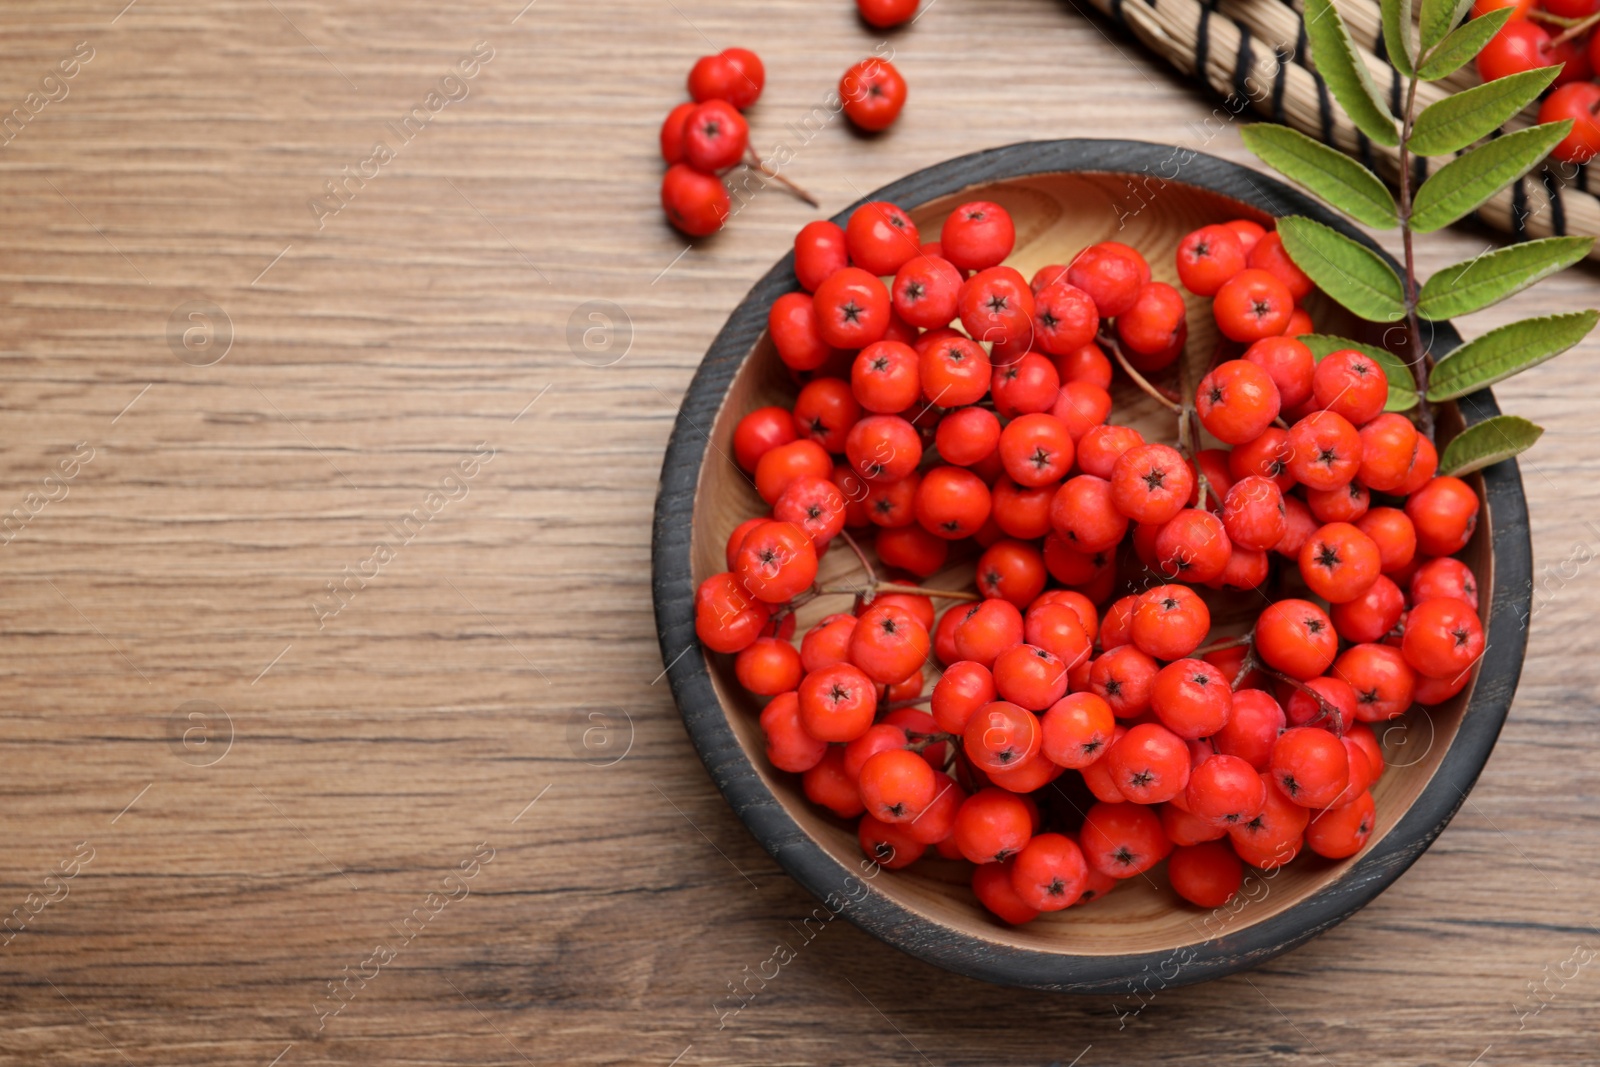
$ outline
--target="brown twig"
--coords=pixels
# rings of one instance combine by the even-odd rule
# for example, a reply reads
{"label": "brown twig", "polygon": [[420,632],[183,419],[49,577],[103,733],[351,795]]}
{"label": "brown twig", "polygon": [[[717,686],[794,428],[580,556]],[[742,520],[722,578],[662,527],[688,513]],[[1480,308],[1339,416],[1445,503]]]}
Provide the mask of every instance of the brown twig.
{"label": "brown twig", "polygon": [[1332,723],[1331,732],[1338,737],[1342,737],[1344,732],[1343,716],[1339,708],[1305,683],[1288,675],[1263,666],[1259,666],[1260,670],[1269,677],[1287,684],[1301,692],[1310,695],[1317,703],[1319,709],[1318,714],[1306,722],[1298,725],[1309,726],[1330,718]]}
{"label": "brown twig", "polygon": [[1565,43],[1583,34],[1600,22],[1600,13],[1595,13],[1574,22],[1567,23],[1568,28],[1541,47],[1541,51],[1547,53]]}
{"label": "brown twig", "polygon": [[1176,412],[1180,410],[1180,405],[1157,386],[1152,383],[1134,368],[1128,360],[1116,340],[1103,334],[1099,338],[1102,345],[1110,349],[1115,360],[1134,383],[1145,393],[1170,410]]}
{"label": "brown twig", "polygon": [[1423,348],[1420,321],[1417,310],[1418,288],[1411,221],[1412,207],[1410,140],[1414,125],[1416,92],[1419,78],[1413,76],[1409,79],[1398,156],[1398,213],[1403,242],[1405,308],[1412,370],[1418,396],[1417,418],[1419,431],[1432,440],[1434,433],[1434,415],[1426,395],[1429,375],[1428,357]]}
{"label": "brown twig", "polygon": [[978,601],[984,599],[980,594],[970,591],[946,590],[884,582],[878,582],[874,589],[874,593],[897,593],[919,595],[937,598],[967,601]]}
{"label": "brown twig", "polygon": [[744,160],[746,164],[756,169],[762,174],[784,186],[800,199],[813,207],[820,207],[820,203],[810,194],[800,186],[784,176],[775,168],[771,167],[759,158],[752,147],[747,146]]}

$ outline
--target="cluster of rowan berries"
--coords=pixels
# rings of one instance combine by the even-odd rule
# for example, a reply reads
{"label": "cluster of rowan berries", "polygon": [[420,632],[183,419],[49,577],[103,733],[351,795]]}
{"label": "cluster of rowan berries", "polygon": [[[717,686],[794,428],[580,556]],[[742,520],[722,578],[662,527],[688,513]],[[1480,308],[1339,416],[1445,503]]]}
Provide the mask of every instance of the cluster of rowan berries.
{"label": "cluster of rowan berries", "polygon": [[1600,83],[1593,80],[1600,67],[1600,35],[1592,32],[1600,20],[1600,0],[1477,0],[1473,8],[1474,18],[1503,8],[1513,9],[1509,19],[1479,53],[1475,64],[1485,82],[1550,66],[1561,66],[1552,83],[1555,89],[1541,102],[1538,114],[1539,124],[1573,119],[1573,129],[1550,153],[1558,159],[1570,163],[1586,163],[1600,151]]}
{"label": "cluster of rowan berries", "polygon": [[[900,207],[876,201],[856,209],[845,227],[812,221],[795,238],[794,269],[801,288],[773,303],[768,333],[799,390],[792,404],[749,411],[733,432],[733,455],[771,511],[739,524],[726,541],[726,568],[698,587],[696,632],[707,649],[730,655],[740,684],[766,701],[760,717],[772,766],[801,776],[805,796],[843,819],[858,819],[862,849],[884,867],[905,867],[928,853],[971,862],[977,899],[1011,924],[1086,901],[1162,862],[1178,896],[1209,908],[1225,903],[1241,885],[1244,865],[1277,868],[1304,850],[1335,859],[1355,855],[1371,835],[1383,752],[1370,726],[1461,691],[1485,643],[1472,572],[1453,556],[1472,536],[1480,502],[1463,480],[1438,476],[1434,443],[1387,405],[1388,378],[1371,356],[1348,349],[1314,360],[1302,301],[1313,291],[1274,233],[1243,219],[1194,230],[1175,249],[1178,281],[1209,305],[1224,339],[1199,385],[1177,397],[1159,382],[1184,350],[1187,301],[1130,246],[1104,241],[1028,279],[1004,262],[1015,246],[1014,221],[998,203],[957,206],[929,244]],[[1180,450],[1108,420],[1115,368],[1178,413]],[[842,541],[857,555],[864,579],[841,587],[818,586],[819,557]],[[795,608],[817,597],[854,592],[854,610],[824,616],[796,639]],[[975,555],[975,592],[913,585]],[[1255,616],[1247,634],[1212,638],[1212,614],[1222,608]],[[940,617],[934,599],[959,600]]]}

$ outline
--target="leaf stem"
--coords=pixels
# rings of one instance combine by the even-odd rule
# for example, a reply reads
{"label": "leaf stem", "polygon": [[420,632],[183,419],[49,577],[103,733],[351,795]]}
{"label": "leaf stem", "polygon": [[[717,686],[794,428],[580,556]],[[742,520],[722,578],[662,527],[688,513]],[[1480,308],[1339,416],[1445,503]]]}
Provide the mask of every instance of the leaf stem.
{"label": "leaf stem", "polygon": [[1434,434],[1434,415],[1427,397],[1429,358],[1423,347],[1418,309],[1418,288],[1411,221],[1412,205],[1410,141],[1414,126],[1416,96],[1419,79],[1413,74],[1408,81],[1399,151],[1399,218],[1403,243],[1405,300],[1410,362],[1418,395],[1418,429],[1432,441]]}

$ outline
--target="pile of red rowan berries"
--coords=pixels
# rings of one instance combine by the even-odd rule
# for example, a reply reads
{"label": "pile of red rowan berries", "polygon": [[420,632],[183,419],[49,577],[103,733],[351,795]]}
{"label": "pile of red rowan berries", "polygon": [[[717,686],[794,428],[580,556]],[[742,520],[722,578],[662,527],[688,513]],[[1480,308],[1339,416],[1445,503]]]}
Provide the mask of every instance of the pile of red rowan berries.
{"label": "pile of red rowan berries", "polygon": [[[749,145],[749,126],[743,114],[758,101],[765,84],[765,68],[757,54],[744,48],[729,48],[718,54],[699,58],[687,77],[691,101],[679,104],[668,113],[659,133],[661,155],[668,166],[660,189],[663,208],[670,224],[691,237],[707,236],[720,230],[731,212],[731,200],[720,176],[743,162],[784,184],[815,207],[817,202],[762,162]],[[888,59],[872,55],[849,68],[839,82],[840,107],[851,122],[862,131],[879,132],[891,126],[906,103],[907,87],[903,77]],[[863,17],[876,26],[892,26],[914,15],[917,0],[859,0]]]}
{"label": "pile of red rowan berries", "polygon": [[[1375,826],[1373,787],[1386,762],[1371,726],[1459,693],[1485,646],[1473,573],[1454,556],[1473,534],[1480,502],[1465,481],[1436,475],[1436,447],[1405,415],[1386,411],[1388,378],[1371,356],[1349,349],[1314,360],[1303,302],[1313,289],[1274,233],[1243,219],[1196,229],[1175,250],[1178,281],[1209,304],[1223,338],[1209,365],[1185,369],[1186,301],[1130,246],[1100,242],[1028,279],[1004,262],[1015,246],[1014,222],[998,203],[969,202],[951,212],[934,242],[896,205],[873,201],[855,210],[846,227],[812,221],[795,238],[796,290],[772,304],[768,331],[798,390],[791,405],[754,409],[736,424],[732,452],[771,511],[739,524],[726,541],[726,569],[699,585],[696,630],[706,649],[729,655],[739,683],[766,701],[760,717],[772,766],[800,776],[805,796],[842,819],[857,819],[864,853],[892,869],[928,854],[972,863],[975,896],[1004,921],[1017,923],[1097,897],[1166,860],[1165,877],[1183,900],[1216,908],[1237,892],[1245,865],[1273,869],[1305,850],[1337,860],[1359,852]],[[1108,421],[1117,373],[1177,412],[1179,448]],[[795,609],[814,598],[854,593],[854,604],[796,634]],[[819,558],[842,545],[858,559],[853,583],[818,585]],[[915,585],[975,555],[975,592]],[[1211,634],[1217,612],[1254,622],[1231,638]],[[1204,371],[1198,383],[1178,396],[1162,380]]]}
{"label": "pile of red rowan berries", "polygon": [[1561,65],[1552,90],[1539,105],[1538,122],[1545,123],[1573,119],[1573,129],[1552,151],[1553,157],[1568,163],[1587,163],[1600,149],[1600,84],[1593,79],[1600,66],[1600,35],[1592,32],[1600,22],[1600,0],[1477,0],[1472,11],[1475,17],[1501,8],[1513,8],[1510,18],[1477,56],[1476,65],[1482,79],[1489,81],[1542,67]]}

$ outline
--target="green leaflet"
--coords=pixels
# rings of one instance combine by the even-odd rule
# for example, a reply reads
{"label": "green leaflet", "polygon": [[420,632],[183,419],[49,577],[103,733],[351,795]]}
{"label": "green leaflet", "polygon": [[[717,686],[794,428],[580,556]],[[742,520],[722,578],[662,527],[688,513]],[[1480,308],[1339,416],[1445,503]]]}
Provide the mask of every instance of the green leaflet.
{"label": "green leaflet", "polygon": [[1487,43],[1511,16],[1514,9],[1507,7],[1474,18],[1453,30],[1421,64],[1417,73],[1422,80],[1432,81],[1447,77],[1479,53]]}
{"label": "green leaflet", "polygon": [[1405,411],[1417,405],[1418,399],[1413,372],[1399,357],[1384,349],[1337,336],[1318,334],[1307,334],[1296,338],[1311,349],[1315,360],[1319,362],[1334,351],[1350,349],[1364,353],[1374,360],[1384,371],[1389,384],[1388,398],[1384,411]]}
{"label": "green leaflet", "polygon": [[1434,274],[1421,288],[1417,310],[1422,317],[1436,321],[1478,311],[1522,290],[1582,259],[1592,247],[1595,239],[1584,237],[1554,237],[1512,245],[1453,265]]}
{"label": "green leaflet", "polygon": [[1414,232],[1431,232],[1455,221],[1478,207],[1504,186],[1520,177],[1538,164],[1571,129],[1572,120],[1563,121],[1536,126],[1500,137],[1470,151],[1447,164],[1426,180],[1418,190],[1413,205],[1411,224]]}
{"label": "green leaflet", "polygon": [[1240,130],[1246,147],[1266,163],[1356,220],[1375,227],[1390,228],[1398,224],[1397,208],[1389,189],[1366,167],[1343,153],[1288,127],[1272,124],[1254,124]]}
{"label": "green leaflet", "polygon": [[1358,128],[1376,143],[1388,146],[1398,145],[1399,139],[1393,118],[1357,50],[1342,19],[1329,0],[1305,0],[1304,19],[1313,62],[1332,94]]}
{"label": "green leaflet", "polygon": [[1600,319],[1600,311],[1585,311],[1523,320],[1493,330],[1466,343],[1435,365],[1431,375],[1427,395],[1432,402],[1455,399],[1500,381],[1566,351],[1585,337]]}
{"label": "green leaflet", "polygon": [[1285,250],[1296,265],[1309,276],[1324,293],[1358,316],[1376,322],[1395,322],[1405,316],[1404,293],[1401,280],[1392,268],[1376,252],[1324,225],[1307,218],[1291,216],[1279,220],[1278,228]]}
{"label": "green leaflet", "polygon": [[1536,69],[1498,79],[1445,97],[1422,111],[1416,118],[1410,142],[1411,150],[1418,155],[1439,156],[1451,154],[1487,136],[1537,98],[1561,70],[1560,65]]}
{"label": "green leaflet", "polygon": [[1413,0],[1381,0],[1381,23],[1386,49],[1390,62],[1402,76],[1409,78],[1417,73],[1415,66],[1417,55],[1416,35],[1413,25]]}
{"label": "green leaflet", "polygon": [[1420,53],[1425,55],[1432,51],[1462,20],[1473,0],[1421,0],[1420,15]]}
{"label": "green leaflet", "polygon": [[1526,419],[1509,415],[1497,415],[1466,429],[1447,445],[1439,460],[1438,474],[1458,476],[1476,471],[1526,451],[1542,436],[1544,429]]}

